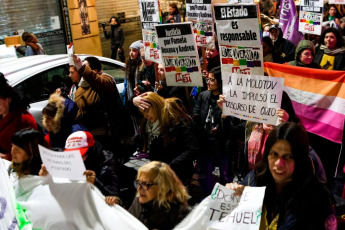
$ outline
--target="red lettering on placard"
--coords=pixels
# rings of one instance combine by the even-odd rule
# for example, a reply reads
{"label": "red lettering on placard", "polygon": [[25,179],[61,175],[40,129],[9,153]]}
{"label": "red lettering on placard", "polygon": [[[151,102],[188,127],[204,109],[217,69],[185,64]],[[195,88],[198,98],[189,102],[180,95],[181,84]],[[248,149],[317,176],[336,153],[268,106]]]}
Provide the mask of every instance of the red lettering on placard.
{"label": "red lettering on placard", "polygon": [[240,69],[240,67],[232,67],[232,73],[246,74],[249,75],[250,73],[250,68]]}
{"label": "red lettering on placard", "polygon": [[189,73],[185,74],[180,73],[176,73],[175,76],[176,83],[177,82],[181,82],[185,83],[192,82],[191,78]]}
{"label": "red lettering on placard", "polygon": [[310,31],[314,31],[314,25],[306,24],[305,25],[304,30]]}

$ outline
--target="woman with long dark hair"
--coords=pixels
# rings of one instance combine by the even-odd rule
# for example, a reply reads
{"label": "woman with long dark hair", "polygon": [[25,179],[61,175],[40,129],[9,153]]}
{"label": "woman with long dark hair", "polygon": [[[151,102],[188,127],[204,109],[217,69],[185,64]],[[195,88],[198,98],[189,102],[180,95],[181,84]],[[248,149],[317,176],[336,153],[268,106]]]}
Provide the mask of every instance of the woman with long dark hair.
{"label": "woman with long dark hair", "polygon": [[329,199],[329,195],[324,186],[317,179],[315,175],[315,169],[309,154],[309,143],[307,133],[302,125],[295,123],[285,122],[272,130],[266,142],[264,154],[262,160],[256,165],[255,170],[251,171],[241,183],[241,185],[234,183],[226,184],[228,188],[235,190],[235,195],[240,195],[243,191],[244,185],[255,186],[266,186],[265,194],[263,204],[263,211],[261,220],[260,229],[330,229],[327,227],[336,225],[336,220],[333,214],[333,209]]}
{"label": "woman with long dark hair", "polygon": [[104,34],[106,38],[107,39],[111,38],[111,48],[112,52],[111,57],[112,59],[116,60],[117,55],[117,53],[119,57],[121,61],[121,62],[125,62],[124,50],[123,50],[124,36],[123,30],[118,19],[118,18],[114,17],[114,16],[109,19],[109,22],[111,27],[110,31],[107,31],[104,25],[103,30]]}

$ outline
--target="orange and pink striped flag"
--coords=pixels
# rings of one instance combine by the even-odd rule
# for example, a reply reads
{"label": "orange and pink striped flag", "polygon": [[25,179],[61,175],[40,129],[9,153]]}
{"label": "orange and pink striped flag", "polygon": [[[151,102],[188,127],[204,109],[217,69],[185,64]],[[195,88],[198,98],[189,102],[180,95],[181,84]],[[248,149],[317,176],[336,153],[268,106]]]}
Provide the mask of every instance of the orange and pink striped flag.
{"label": "orange and pink striped flag", "polygon": [[271,63],[264,63],[265,71],[269,76],[276,77],[285,78],[285,90],[288,94],[292,102],[296,114],[301,120],[307,131],[323,137],[337,143],[341,143],[344,130],[345,114],[345,71],[335,71],[314,69],[294,66]]}

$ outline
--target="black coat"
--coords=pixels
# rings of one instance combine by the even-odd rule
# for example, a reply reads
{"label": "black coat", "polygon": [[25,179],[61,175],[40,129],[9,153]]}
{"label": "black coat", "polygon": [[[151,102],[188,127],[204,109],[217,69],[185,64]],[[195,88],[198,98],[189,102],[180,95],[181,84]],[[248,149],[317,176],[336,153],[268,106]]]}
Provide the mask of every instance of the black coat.
{"label": "black coat", "polygon": [[295,57],[295,50],[296,48],[294,44],[288,40],[283,38],[284,37],[279,37],[274,43],[275,51],[279,56],[279,60],[276,62],[282,64],[290,61],[293,61]]}
{"label": "black coat", "polygon": [[135,197],[131,206],[128,211],[135,217],[143,223],[148,229],[169,230],[174,228],[177,224],[181,222],[184,218],[190,211],[189,207],[185,204],[177,203],[170,203],[170,210],[168,211],[164,208],[157,205],[152,201],[144,204],[140,204],[138,197]]}
{"label": "black coat", "polygon": [[107,39],[111,38],[111,48],[116,48],[114,47],[122,48],[124,41],[124,36],[123,29],[119,26],[111,26],[111,28],[109,32],[105,31],[104,30],[104,34]]}
{"label": "black coat", "polygon": [[162,135],[152,141],[149,152],[149,156],[150,160],[161,161],[166,163],[170,165],[170,166],[181,180],[190,179],[193,173],[193,162],[196,158],[198,150],[198,146],[197,141],[195,137],[193,128],[193,124],[182,120],[181,119],[180,123],[170,128],[168,132],[168,143],[164,144],[164,139]]}
{"label": "black coat", "polygon": [[[303,185],[296,188],[288,188],[288,190],[285,194],[285,198],[279,207],[280,212],[278,222],[278,230],[297,229],[311,229],[318,230],[325,229],[325,220],[335,213],[329,198],[329,194],[321,183],[319,183],[314,177],[308,179]],[[255,179],[255,172],[253,169],[240,184],[247,186],[265,186],[264,184],[258,185]],[[266,187],[264,202],[264,206],[267,202],[271,202],[275,198],[270,195],[271,188]]]}
{"label": "black coat", "polygon": [[[334,61],[334,65],[333,70],[344,70],[345,66],[345,53],[341,53],[337,55],[336,54]],[[324,50],[320,49],[320,46],[317,46],[315,49],[315,53],[314,62],[320,64],[324,54]]]}

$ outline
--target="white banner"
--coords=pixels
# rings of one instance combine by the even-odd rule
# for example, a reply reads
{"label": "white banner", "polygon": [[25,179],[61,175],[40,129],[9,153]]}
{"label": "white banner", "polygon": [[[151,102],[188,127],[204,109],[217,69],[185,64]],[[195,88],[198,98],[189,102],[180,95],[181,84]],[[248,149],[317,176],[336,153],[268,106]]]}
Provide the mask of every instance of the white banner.
{"label": "white banner", "polygon": [[258,17],[258,12],[257,5],[253,4],[218,4],[214,6],[215,17],[217,28],[217,33],[219,45],[243,46],[246,47],[261,47],[261,36]]}
{"label": "white banner", "polygon": [[240,47],[228,46],[220,46],[220,54],[222,71],[229,73],[235,73],[253,75],[264,75],[263,60],[263,52],[261,48]]}
{"label": "white banner", "polygon": [[[12,162],[10,162],[6,160],[0,159],[0,213],[0,229],[11,229],[15,230],[19,229],[18,227],[18,223],[16,216],[16,201],[14,193],[13,186],[9,178],[7,170],[11,163]],[[21,227],[26,229],[27,230],[31,230],[32,226],[29,224],[25,226],[24,223],[19,222],[22,226]]]}
{"label": "white banner", "polygon": [[234,196],[234,191],[227,188],[217,183],[215,186],[211,195],[203,200],[181,223],[174,228],[176,230],[212,230],[216,229],[259,230],[262,213],[262,208],[265,191],[265,187],[246,187],[243,192],[241,197]]}
{"label": "white banner", "polygon": [[86,170],[86,169],[79,150],[63,152],[56,152],[39,145],[40,154],[42,161],[50,175],[54,177],[65,178],[72,180],[81,180],[85,181],[86,179],[83,174]]}
{"label": "white banner", "polygon": [[143,224],[124,209],[117,205],[113,207],[108,206],[99,190],[92,185],[84,182],[80,183],[75,182],[54,184],[50,176],[44,177],[32,176],[19,179],[15,184],[17,200],[26,211],[26,214],[32,223],[34,229],[41,229],[58,230],[62,229],[71,230],[77,229],[90,230],[111,230],[115,229],[138,230],[148,230]]}
{"label": "white banner", "polygon": [[253,75],[233,74],[229,72],[222,71],[223,88],[223,92],[226,96],[223,105],[223,114],[233,116],[241,119],[274,125],[278,125],[279,120],[276,111],[279,107],[280,109],[284,83],[284,78],[279,78],[264,76]]}
{"label": "white banner", "polygon": [[345,0],[329,0],[329,4],[345,4]]}

